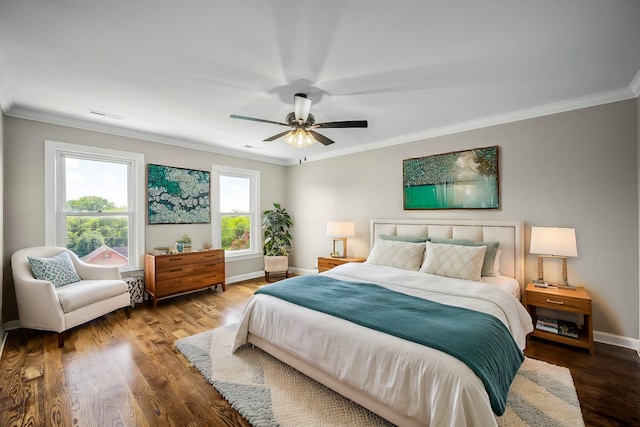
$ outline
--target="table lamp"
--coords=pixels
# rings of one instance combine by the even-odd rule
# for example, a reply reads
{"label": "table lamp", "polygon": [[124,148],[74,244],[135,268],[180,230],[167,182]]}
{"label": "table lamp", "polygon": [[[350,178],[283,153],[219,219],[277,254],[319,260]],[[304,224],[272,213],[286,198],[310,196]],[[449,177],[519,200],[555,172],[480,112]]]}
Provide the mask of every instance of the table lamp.
{"label": "table lamp", "polygon": [[[326,233],[328,237],[333,237],[333,250],[331,254],[332,257],[341,258],[347,258],[347,237],[351,237],[355,235],[353,222],[327,221]],[[336,242],[342,242],[342,254],[336,248]]]}
{"label": "table lamp", "polygon": [[575,232],[575,228],[543,227],[532,227],[531,234],[530,253],[534,254],[538,254],[538,279],[533,283],[545,283],[543,277],[543,258],[547,257],[558,258],[562,258],[562,283],[556,286],[559,288],[576,290],[575,286],[570,285],[567,280],[567,257],[577,257],[577,248]]}

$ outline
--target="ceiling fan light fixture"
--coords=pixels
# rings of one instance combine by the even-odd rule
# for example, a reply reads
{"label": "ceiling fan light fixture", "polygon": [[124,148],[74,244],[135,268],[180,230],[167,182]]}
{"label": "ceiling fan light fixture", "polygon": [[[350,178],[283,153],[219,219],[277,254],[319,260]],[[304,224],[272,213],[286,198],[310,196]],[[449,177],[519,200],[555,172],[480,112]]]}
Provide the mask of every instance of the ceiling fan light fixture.
{"label": "ceiling fan light fixture", "polygon": [[309,132],[303,129],[298,128],[289,132],[286,136],[285,139],[286,142],[291,145],[298,148],[302,148],[307,147],[313,145],[316,141]]}
{"label": "ceiling fan light fixture", "polygon": [[306,122],[310,111],[312,100],[307,98],[305,94],[298,93],[294,97],[294,113],[295,117],[301,124]]}

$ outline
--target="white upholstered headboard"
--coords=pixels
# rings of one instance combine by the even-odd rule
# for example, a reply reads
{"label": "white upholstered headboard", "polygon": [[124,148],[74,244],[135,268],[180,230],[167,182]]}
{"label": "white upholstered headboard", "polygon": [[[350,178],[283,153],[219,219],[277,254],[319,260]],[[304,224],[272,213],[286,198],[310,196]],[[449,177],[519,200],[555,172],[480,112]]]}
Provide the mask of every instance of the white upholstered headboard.
{"label": "white upholstered headboard", "polygon": [[500,261],[500,273],[504,276],[514,277],[522,288],[524,276],[524,249],[523,234],[524,226],[523,222],[511,221],[471,220],[422,220],[410,219],[404,220],[382,219],[371,219],[370,224],[370,250],[374,246],[377,238],[381,235],[416,236],[437,238],[464,239],[481,242],[489,242],[498,241],[500,250],[502,251]]}

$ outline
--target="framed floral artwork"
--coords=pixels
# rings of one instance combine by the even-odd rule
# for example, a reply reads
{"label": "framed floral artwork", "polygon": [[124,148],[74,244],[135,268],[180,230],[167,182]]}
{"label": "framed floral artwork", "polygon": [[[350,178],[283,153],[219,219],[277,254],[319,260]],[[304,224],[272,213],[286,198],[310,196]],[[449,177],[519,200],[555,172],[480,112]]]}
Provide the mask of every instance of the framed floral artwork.
{"label": "framed floral artwork", "polygon": [[152,164],[147,164],[147,184],[148,224],[187,224],[210,223],[211,219],[210,212],[210,172]]}

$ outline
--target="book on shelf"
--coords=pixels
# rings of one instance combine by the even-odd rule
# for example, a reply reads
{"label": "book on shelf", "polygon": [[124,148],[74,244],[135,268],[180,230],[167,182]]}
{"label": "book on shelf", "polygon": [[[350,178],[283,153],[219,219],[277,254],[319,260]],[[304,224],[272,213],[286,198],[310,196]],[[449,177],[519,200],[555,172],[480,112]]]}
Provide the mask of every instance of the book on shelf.
{"label": "book on shelf", "polygon": [[559,327],[558,320],[554,319],[544,316],[539,316],[536,322],[536,329],[557,334],[559,333]]}
{"label": "book on shelf", "polygon": [[578,328],[576,323],[569,321],[559,320],[558,325],[558,334],[564,336],[575,338],[579,338]]}
{"label": "book on shelf", "polygon": [[579,336],[577,324],[574,322],[550,318],[545,316],[539,316],[536,322],[536,329],[552,333],[577,339]]}

